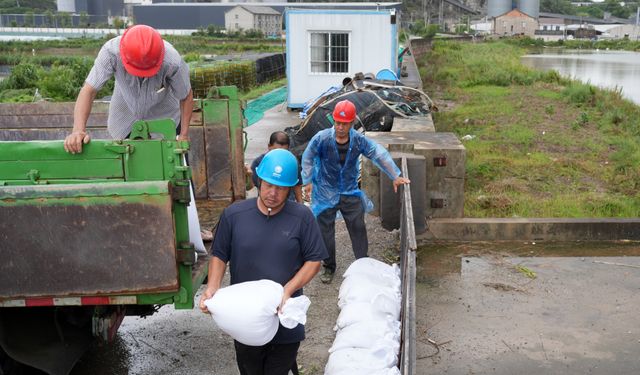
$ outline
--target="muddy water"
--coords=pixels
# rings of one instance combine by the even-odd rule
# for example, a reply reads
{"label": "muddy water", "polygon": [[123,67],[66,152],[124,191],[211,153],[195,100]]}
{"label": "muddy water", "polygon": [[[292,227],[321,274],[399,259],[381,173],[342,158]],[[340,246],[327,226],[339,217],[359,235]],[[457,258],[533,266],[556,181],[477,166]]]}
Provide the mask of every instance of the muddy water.
{"label": "muddy water", "polygon": [[516,373],[533,374],[629,374],[640,373],[640,325],[638,321],[640,302],[640,242],[591,243],[520,243],[476,243],[432,244],[420,248],[418,254],[417,321],[419,374],[512,374]]}

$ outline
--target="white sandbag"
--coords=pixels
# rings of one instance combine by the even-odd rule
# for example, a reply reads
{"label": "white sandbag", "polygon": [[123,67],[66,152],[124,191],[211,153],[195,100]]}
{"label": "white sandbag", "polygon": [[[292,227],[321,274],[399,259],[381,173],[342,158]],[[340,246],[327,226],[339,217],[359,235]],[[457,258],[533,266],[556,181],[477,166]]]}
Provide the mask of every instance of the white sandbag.
{"label": "white sandbag", "polygon": [[325,367],[325,375],[330,374],[342,373],[349,370],[351,374],[357,374],[361,372],[368,375],[377,370],[383,370],[397,365],[397,356],[387,351],[373,350],[357,348],[345,349],[336,351],[330,354],[329,358]]}
{"label": "white sandbag", "polygon": [[354,369],[338,370],[330,372],[325,371],[325,375],[401,375],[400,370],[396,367],[389,368],[376,370],[364,369],[357,370],[359,369]]}
{"label": "white sandbag", "polygon": [[197,253],[207,254],[207,253],[201,234],[201,228],[199,222],[199,218],[197,212],[195,199],[192,185],[190,182],[190,192],[191,200],[187,208],[188,217],[189,235],[189,240],[194,246]]}
{"label": "white sandbag", "polygon": [[295,328],[299,324],[305,325],[307,316],[306,314],[311,302],[308,297],[303,295],[301,296],[287,299],[280,313],[278,314],[280,322],[285,328],[291,329]]}
{"label": "white sandbag", "polygon": [[356,302],[366,302],[373,303],[374,300],[382,296],[387,298],[400,307],[401,301],[401,295],[400,293],[389,288],[380,287],[372,284],[356,283],[350,285],[350,288],[340,289],[338,300],[338,306],[342,309],[346,304]]}
{"label": "white sandbag", "polygon": [[401,296],[400,280],[392,278],[380,278],[365,274],[354,274],[345,278],[342,283],[339,290],[339,298],[342,298],[346,296],[365,292],[372,297],[382,292],[394,296]]}
{"label": "white sandbag", "polygon": [[277,314],[277,309],[282,300],[283,288],[280,284],[270,280],[260,280],[235,284],[218,290],[211,299],[204,302],[218,327],[236,340],[246,345],[253,346],[265,345],[273,339],[279,327],[279,320]]}
{"label": "white sandbag", "polygon": [[399,277],[387,275],[388,274],[379,274],[375,275],[364,273],[354,273],[344,278],[340,288],[348,288],[354,284],[369,284],[391,289],[400,293],[401,289],[401,281]]}
{"label": "white sandbag", "polygon": [[399,320],[393,314],[378,310],[372,303],[364,302],[354,302],[343,306],[338,317],[334,330],[341,329],[353,324],[361,322],[374,321],[380,320],[385,321],[390,321]]}
{"label": "white sandbag", "polygon": [[364,257],[356,260],[349,266],[343,275],[343,277],[347,277],[354,274],[367,274],[375,276],[382,274],[389,277],[399,277],[399,268],[395,264],[391,266],[383,262],[368,257]]}
{"label": "white sandbag", "polygon": [[400,321],[380,321],[372,321],[356,323],[339,330],[334,341],[332,346],[329,350],[330,353],[343,349],[356,348],[370,349],[382,347],[392,351],[396,355],[399,351],[400,325]]}

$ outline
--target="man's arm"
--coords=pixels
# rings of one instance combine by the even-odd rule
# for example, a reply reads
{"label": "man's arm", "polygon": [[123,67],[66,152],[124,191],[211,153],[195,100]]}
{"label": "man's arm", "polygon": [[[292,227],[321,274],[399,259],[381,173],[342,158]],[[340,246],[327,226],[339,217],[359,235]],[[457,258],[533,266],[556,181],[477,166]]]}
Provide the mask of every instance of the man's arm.
{"label": "man's arm", "polygon": [[291,296],[294,292],[302,288],[313,279],[314,276],[319,272],[321,265],[321,261],[306,261],[290,281],[285,284],[284,289],[284,294],[280,305],[277,310],[280,312],[285,303]]}
{"label": "man's arm", "polygon": [[310,199],[312,191],[312,178],[314,171],[314,162],[316,157],[318,153],[318,148],[320,144],[318,134],[316,134],[310,141],[304,151],[301,160],[301,170],[300,174],[302,179],[302,188],[304,191],[306,196]]}
{"label": "man's arm", "polygon": [[90,137],[86,132],[86,126],[91,110],[93,101],[94,101],[98,91],[86,82],[80,91],[75,104],[74,111],[74,123],[72,133],[65,138],[64,145],[65,151],[73,154],[82,152],[82,145],[89,143]]}
{"label": "man's arm", "polygon": [[189,141],[189,127],[193,110],[193,93],[191,88],[186,98],[180,101],[180,105],[181,119],[180,121],[181,131],[177,138],[178,140],[182,140]]}
{"label": "man's arm", "polygon": [[394,192],[397,192],[397,188],[401,185],[410,183],[410,180],[401,176],[401,172],[393,160],[389,152],[384,147],[365,137],[364,150],[361,152],[368,158],[392,180],[393,184]]}
{"label": "man's arm", "polygon": [[226,262],[222,261],[220,258],[213,256],[209,262],[208,271],[208,279],[207,286],[202,295],[199,302],[199,307],[204,313],[208,313],[207,308],[203,301],[210,299],[217,291],[220,287],[226,268]]}

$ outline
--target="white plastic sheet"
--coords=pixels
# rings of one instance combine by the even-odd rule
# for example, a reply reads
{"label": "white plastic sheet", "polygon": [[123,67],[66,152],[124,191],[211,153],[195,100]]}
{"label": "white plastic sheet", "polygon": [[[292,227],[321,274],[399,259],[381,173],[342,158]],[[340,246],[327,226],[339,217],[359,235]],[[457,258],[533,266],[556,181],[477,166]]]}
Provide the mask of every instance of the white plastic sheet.
{"label": "white plastic sheet", "polygon": [[[199,218],[197,213],[195,196],[194,195],[193,185],[190,181],[189,187],[191,200],[187,208],[188,217],[189,235],[189,240],[194,246],[197,253],[206,254],[207,253],[201,234],[201,228],[199,222]],[[186,164],[186,160],[183,155],[184,166]]]}
{"label": "white plastic sheet", "polygon": [[286,328],[293,329],[299,324],[306,324],[306,314],[311,302],[308,297],[303,295],[301,296],[287,299],[279,315],[280,323]]}

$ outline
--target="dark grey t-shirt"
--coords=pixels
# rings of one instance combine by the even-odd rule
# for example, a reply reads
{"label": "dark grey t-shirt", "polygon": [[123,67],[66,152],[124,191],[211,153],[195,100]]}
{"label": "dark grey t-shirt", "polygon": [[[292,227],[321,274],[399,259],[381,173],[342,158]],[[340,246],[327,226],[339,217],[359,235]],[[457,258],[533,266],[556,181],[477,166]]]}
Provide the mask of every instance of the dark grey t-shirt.
{"label": "dark grey t-shirt", "polygon": [[[288,200],[280,212],[270,217],[260,213],[255,198],[237,202],[225,209],[221,216],[212,246],[212,254],[225,262],[229,262],[231,284],[264,279],[274,280],[284,286],[298,271],[306,261],[320,261],[328,257],[318,226],[311,211],[303,205]],[[299,325],[293,329],[287,329],[281,326],[271,343],[281,344],[298,342],[304,339],[304,326]],[[293,297],[302,295],[302,289],[294,293]]]}

